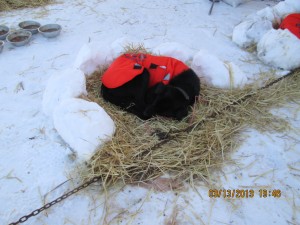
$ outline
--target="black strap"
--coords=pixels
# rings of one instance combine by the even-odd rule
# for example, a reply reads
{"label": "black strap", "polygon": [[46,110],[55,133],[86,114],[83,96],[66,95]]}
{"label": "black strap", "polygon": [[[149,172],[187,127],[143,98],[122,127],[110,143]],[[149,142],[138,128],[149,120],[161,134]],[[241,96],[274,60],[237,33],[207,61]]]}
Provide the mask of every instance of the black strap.
{"label": "black strap", "polygon": [[159,66],[153,63],[150,64],[150,69],[155,69]]}
{"label": "black strap", "polygon": [[181,88],[174,86],[173,87],[181,92],[185,98],[185,99],[189,101],[189,99],[190,101],[189,96],[186,92],[187,91],[185,91]]}

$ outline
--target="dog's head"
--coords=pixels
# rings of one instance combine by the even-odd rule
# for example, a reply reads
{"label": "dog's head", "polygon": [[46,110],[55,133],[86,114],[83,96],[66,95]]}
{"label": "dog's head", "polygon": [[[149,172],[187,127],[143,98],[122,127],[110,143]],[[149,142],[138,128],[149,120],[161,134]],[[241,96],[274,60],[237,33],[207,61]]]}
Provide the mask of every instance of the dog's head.
{"label": "dog's head", "polygon": [[147,93],[146,100],[148,106],[146,108],[144,112],[144,116],[150,117],[156,115],[171,117],[180,120],[187,116],[189,107],[189,97],[185,91],[179,88],[169,85],[165,85],[160,83],[149,89]]}

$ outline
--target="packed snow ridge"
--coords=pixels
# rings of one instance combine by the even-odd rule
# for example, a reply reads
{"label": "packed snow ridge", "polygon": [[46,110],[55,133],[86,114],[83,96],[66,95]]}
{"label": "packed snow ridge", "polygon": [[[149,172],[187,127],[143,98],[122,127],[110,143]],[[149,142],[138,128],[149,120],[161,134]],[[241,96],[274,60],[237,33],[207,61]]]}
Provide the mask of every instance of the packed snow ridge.
{"label": "packed snow ridge", "polygon": [[[76,154],[78,161],[81,162],[89,159],[100,145],[113,136],[115,129],[115,125],[110,116],[106,113],[102,107],[95,103],[80,98],[87,94],[86,87],[86,76],[90,76],[94,72],[100,67],[108,65],[118,56],[124,51],[124,47],[134,43],[135,40],[127,37],[123,37],[113,42],[110,46],[93,43],[86,44],[82,46],[73,65],[68,69],[59,73],[53,74],[48,81],[43,97],[43,112],[53,118],[54,127],[67,144],[71,147]],[[204,51],[195,52],[183,44],[172,42],[166,42],[156,47],[151,50],[154,54],[165,55],[179,59],[187,64],[191,64],[191,68],[198,74],[202,81],[215,86],[225,88],[239,87],[245,84],[248,78],[245,75],[236,65],[231,62],[223,62],[219,58]]]}
{"label": "packed snow ridge", "polygon": [[257,55],[260,60],[267,64],[281,69],[290,70],[300,67],[300,40],[288,30],[276,29],[272,28],[275,21],[279,21],[289,14],[294,13],[300,13],[300,1],[290,0],[286,0],[279,3],[273,7],[267,7],[250,15],[242,22],[235,27],[233,31],[232,40],[241,47],[246,48],[252,45],[257,45]]}

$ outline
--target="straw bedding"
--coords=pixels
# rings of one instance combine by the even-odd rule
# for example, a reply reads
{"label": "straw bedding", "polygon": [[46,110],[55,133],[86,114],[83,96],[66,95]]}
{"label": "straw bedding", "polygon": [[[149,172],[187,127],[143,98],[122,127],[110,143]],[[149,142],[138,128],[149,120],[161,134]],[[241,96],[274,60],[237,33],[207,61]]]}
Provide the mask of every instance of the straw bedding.
{"label": "straw bedding", "polygon": [[[106,68],[102,68],[87,79],[88,98],[103,107],[116,123],[116,132],[112,139],[101,146],[90,160],[86,168],[81,171],[83,178],[88,179],[93,177],[100,176],[105,187],[120,181],[126,184],[153,180],[165,174],[169,174],[178,181],[183,182],[187,181],[193,183],[194,179],[209,180],[210,171],[230,162],[230,153],[238,148],[243,139],[243,132],[248,126],[263,131],[272,131],[281,132],[290,128],[288,122],[270,113],[270,109],[284,106],[288,102],[295,102],[299,104],[300,94],[300,69],[296,70],[284,79],[276,83],[272,84],[275,79],[271,72],[267,74],[263,74],[260,80],[241,89],[221,89],[201,84],[201,95],[191,110],[190,114],[182,121],[176,121],[166,118],[158,117],[143,121],[136,117],[103,100],[99,94],[101,83],[100,78]],[[265,88],[259,88],[271,84]]]}
{"label": "straw bedding", "polygon": [[42,6],[49,4],[54,1],[52,0],[0,0],[0,12],[2,11],[6,11],[14,9],[27,8]]}

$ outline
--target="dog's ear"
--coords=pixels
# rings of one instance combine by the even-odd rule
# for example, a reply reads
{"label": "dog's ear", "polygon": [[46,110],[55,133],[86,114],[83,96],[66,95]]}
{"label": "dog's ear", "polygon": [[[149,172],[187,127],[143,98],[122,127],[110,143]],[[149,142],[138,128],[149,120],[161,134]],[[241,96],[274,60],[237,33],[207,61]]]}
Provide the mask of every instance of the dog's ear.
{"label": "dog's ear", "polygon": [[166,87],[163,83],[158,83],[157,85],[154,93],[156,94],[160,94],[163,93]]}

